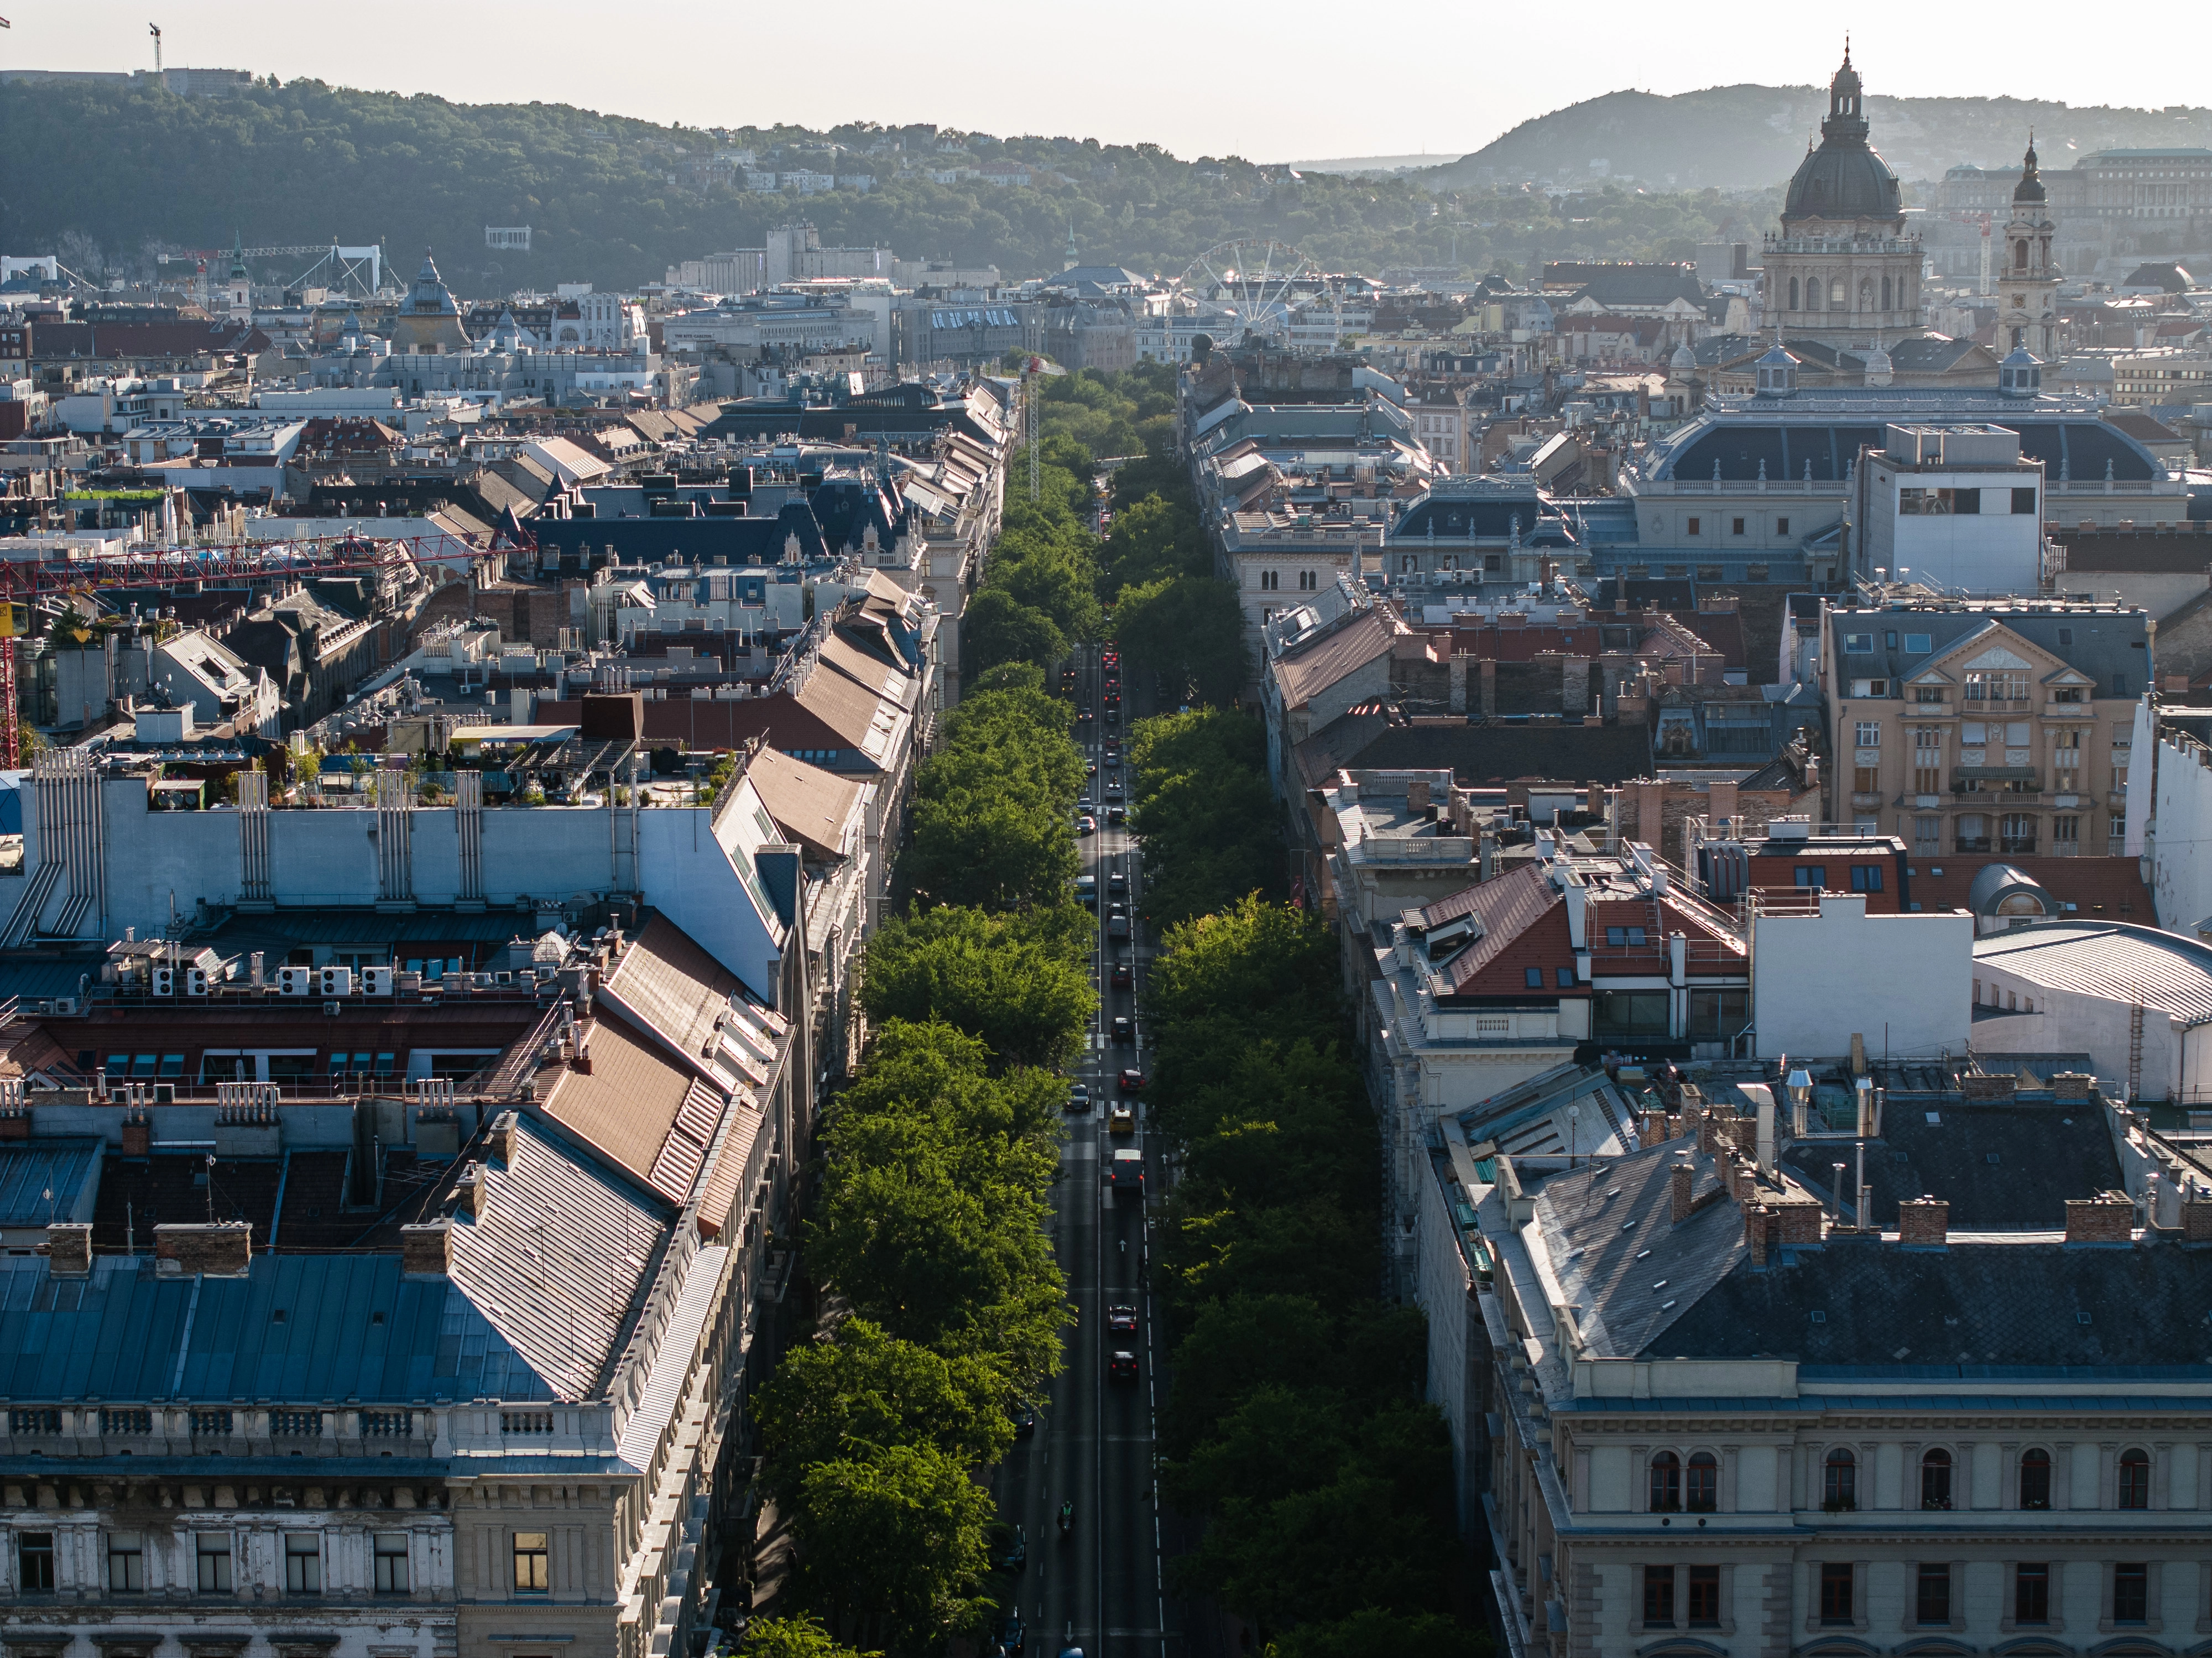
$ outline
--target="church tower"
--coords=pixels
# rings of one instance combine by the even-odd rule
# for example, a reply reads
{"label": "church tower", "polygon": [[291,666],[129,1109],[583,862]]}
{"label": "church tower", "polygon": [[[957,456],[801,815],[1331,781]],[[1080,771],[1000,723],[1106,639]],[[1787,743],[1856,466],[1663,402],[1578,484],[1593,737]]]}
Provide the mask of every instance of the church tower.
{"label": "church tower", "polygon": [[242,250],[242,237],[234,236],[234,243],[227,284],[227,313],[232,320],[250,324],[253,309],[251,282]]}
{"label": "church tower", "polygon": [[1846,49],[1843,64],[1832,81],[1830,111],[1821,125],[1821,143],[1807,155],[1790,182],[1780,218],[1781,234],[1766,238],[1763,260],[1765,315],[1779,322],[1790,338],[1863,355],[1880,341],[1911,338],[1923,333],[1921,306],[1922,249],[1917,238],[1907,235],[1899,180],[1869,142],[1862,84]]}
{"label": "church tower", "polygon": [[2045,188],[2039,179],[2038,158],[2031,137],[2025,155],[2023,177],[2014,192],[2012,217],[2003,229],[2002,264],[1997,277],[1997,349],[2002,352],[2022,347],[2046,363],[2057,356],[2057,288],[2062,274],[2051,258],[2055,227],[2048,215]]}

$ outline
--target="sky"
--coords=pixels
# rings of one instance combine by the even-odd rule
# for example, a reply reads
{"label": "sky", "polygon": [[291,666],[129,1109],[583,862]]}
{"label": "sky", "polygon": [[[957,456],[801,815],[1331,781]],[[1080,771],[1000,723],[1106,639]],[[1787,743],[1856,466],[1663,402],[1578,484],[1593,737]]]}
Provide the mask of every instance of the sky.
{"label": "sky", "polygon": [[[1139,0],[1104,8],[1040,0],[969,0],[953,7],[864,0],[794,9],[672,0],[634,13],[601,0],[466,0],[442,6],[243,6],[206,0],[7,0],[0,67],[94,70],[152,68],[149,21],[161,24],[167,65],[228,68],[474,102],[544,100],[694,126],[932,123],[973,131],[1158,143],[1181,157],[1237,155],[1255,162],[1426,154],[1455,159],[1530,118],[1625,87],[1664,94],[1723,84],[1824,84],[1841,55],[1837,9],[1721,1],[1692,9],[1586,0],[1556,46],[1519,14],[1473,7],[1426,8],[1366,21],[1359,9],[1304,0],[1226,9]],[[1910,7],[1861,8],[1853,54],[1870,94],[1999,95],[2150,107],[2204,101],[2200,57],[2147,49],[2139,30],[2095,31],[2079,9],[2016,0],[2004,28],[1971,27],[1972,50],[1932,39],[1927,15]]]}

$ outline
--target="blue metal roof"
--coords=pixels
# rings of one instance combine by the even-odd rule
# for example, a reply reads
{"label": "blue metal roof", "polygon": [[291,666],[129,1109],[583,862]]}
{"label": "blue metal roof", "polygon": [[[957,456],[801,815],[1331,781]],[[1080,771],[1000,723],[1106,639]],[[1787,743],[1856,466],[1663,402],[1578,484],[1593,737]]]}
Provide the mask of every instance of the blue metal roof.
{"label": "blue metal roof", "polygon": [[76,1212],[88,1177],[95,1167],[103,1141],[97,1136],[45,1138],[26,1142],[0,1143],[0,1226],[45,1226],[51,1220],[80,1218]]}

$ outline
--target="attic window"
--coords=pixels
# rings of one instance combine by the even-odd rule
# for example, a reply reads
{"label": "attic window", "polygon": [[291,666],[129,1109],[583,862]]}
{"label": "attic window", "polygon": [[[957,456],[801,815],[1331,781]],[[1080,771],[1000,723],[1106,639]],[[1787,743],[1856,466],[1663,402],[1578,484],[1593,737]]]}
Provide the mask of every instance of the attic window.
{"label": "attic window", "polygon": [[1609,926],[1606,929],[1607,945],[1617,947],[1642,947],[1646,942],[1646,930],[1641,926]]}
{"label": "attic window", "polygon": [[1808,1316],[1811,1322],[1816,1324],[1824,1324],[1826,1321],[1826,1315],[1825,1310],[1818,1309],[1810,1310]]}
{"label": "attic window", "polygon": [[1527,987],[1533,989],[1540,989],[1543,987],[1543,975],[1540,969],[1535,968],[1525,969],[1524,980]]}
{"label": "attic window", "polygon": [[2086,1311],[2081,1311],[2076,1314],[2077,1324],[2086,1327],[2093,1323],[2092,1315]]}
{"label": "attic window", "polygon": [[283,1309],[276,1309],[272,1310],[270,1316],[272,1324],[283,1324],[286,1321],[286,1311]]}

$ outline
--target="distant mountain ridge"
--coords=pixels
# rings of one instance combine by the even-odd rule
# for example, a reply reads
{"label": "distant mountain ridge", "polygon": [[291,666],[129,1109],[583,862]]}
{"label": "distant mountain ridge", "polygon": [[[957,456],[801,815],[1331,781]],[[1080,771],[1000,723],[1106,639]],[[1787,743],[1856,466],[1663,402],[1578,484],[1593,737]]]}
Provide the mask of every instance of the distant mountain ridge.
{"label": "distant mountain ridge", "polygon": [[[1457,161],[1419,176],[1435,190],[1625,177],[1658,189],[1745,189],[1772,186],[1793,173],[1827,108],[1826,86],[1771,87],[1742,84],[1663,96],[1637,91],[1611,93],[1533,118]],[[2212,109],[2176,106],[2154,111],[2004,98],[1896,98],[1869,93],[1864,101],[1875,145],[1904,180],[1933,180],[1962,162],[1996,167],[2016,166],[2032,127],[2045,169],[2068,168],[2084,155],[2109,148],[2212,147]]]}

